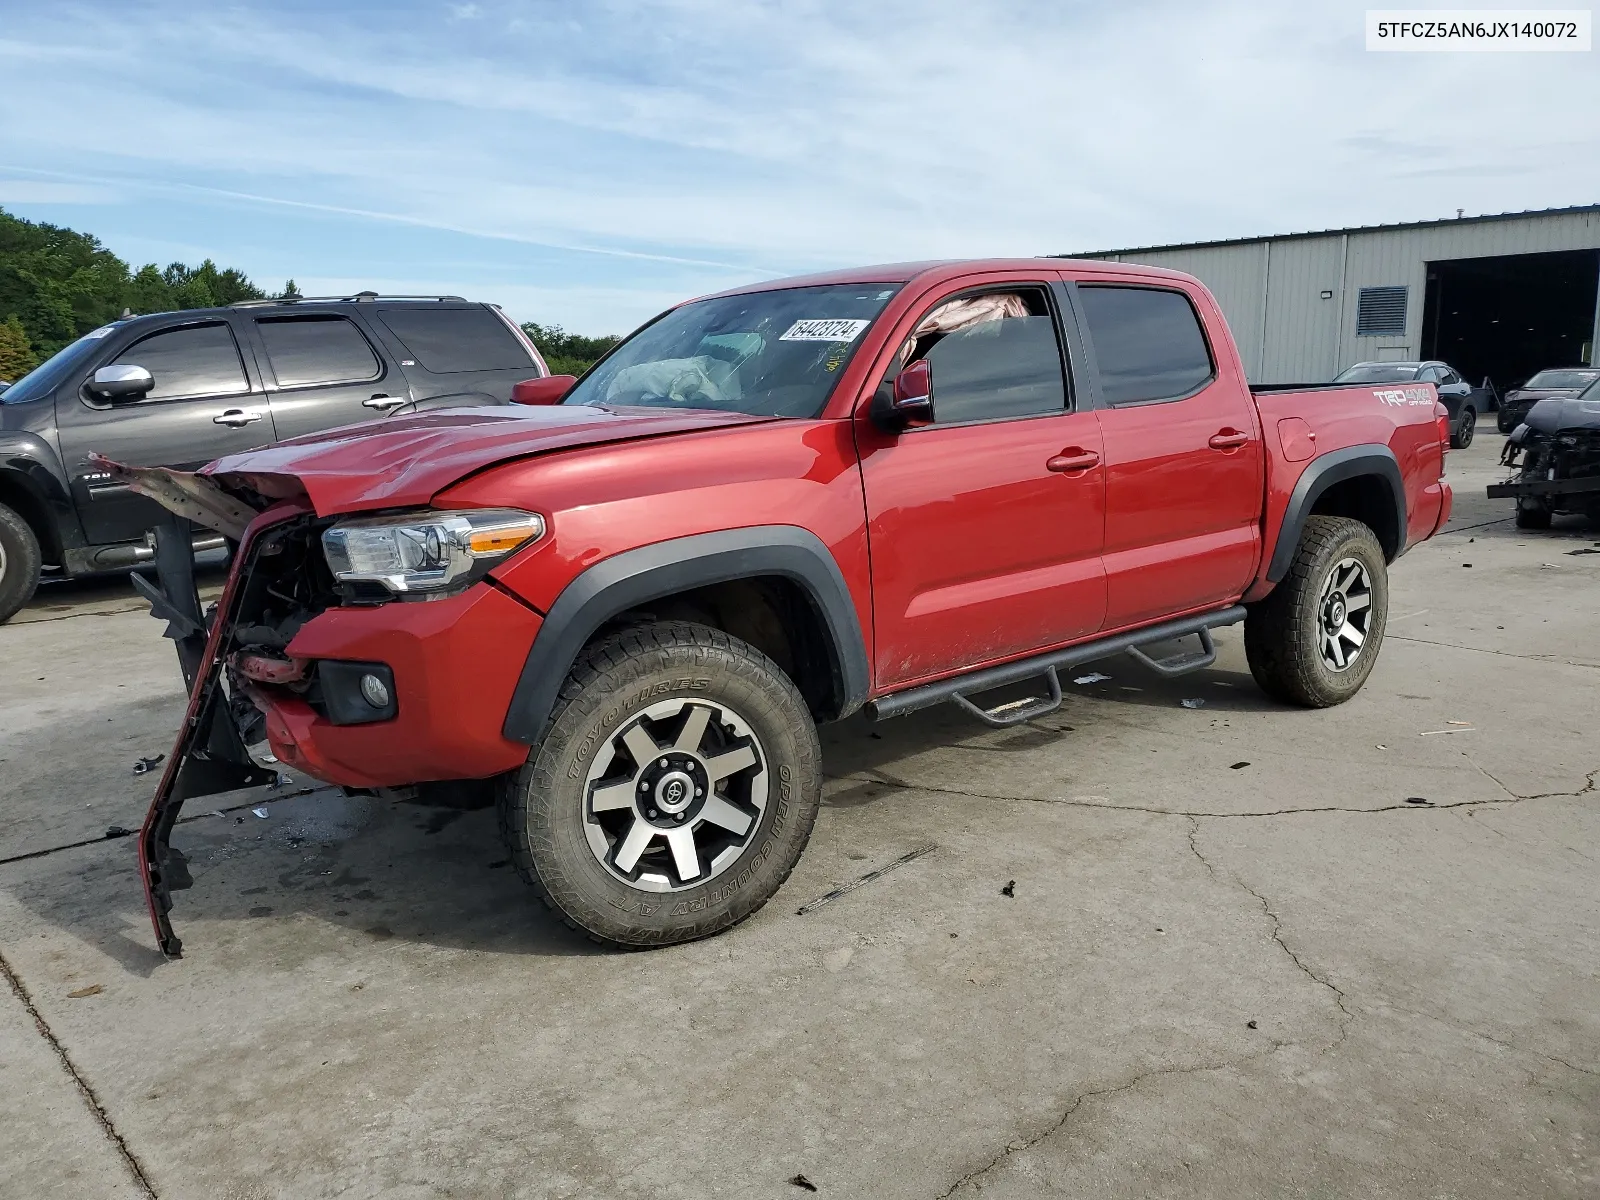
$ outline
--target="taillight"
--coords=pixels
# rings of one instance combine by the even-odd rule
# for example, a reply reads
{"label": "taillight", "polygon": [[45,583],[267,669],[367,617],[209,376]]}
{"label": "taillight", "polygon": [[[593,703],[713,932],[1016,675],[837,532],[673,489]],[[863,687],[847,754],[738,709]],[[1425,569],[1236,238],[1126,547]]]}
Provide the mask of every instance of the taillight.
{"label": "taillight", "polygon": [[1448,453],[1450,442],[1449,414],[1448,410],[1442,402],[1436,401],[1435,405],[1436,427],[1442,453]]}

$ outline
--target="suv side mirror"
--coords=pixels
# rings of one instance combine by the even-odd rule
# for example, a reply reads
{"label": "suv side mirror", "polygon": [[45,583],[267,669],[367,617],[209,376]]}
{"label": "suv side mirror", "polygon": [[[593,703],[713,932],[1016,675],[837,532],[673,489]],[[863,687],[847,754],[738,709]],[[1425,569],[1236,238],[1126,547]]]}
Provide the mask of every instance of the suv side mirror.
{"label": "suv side mirror", "polygon": [[892,432],[934,423],[933,385],[930,365],[925,358],[905,366],[897,375],[891,388],[880,387],[871,404],[870,415],[877,425]]}
{"label": "suv side mirror", "polygon": [[96,370],[89,385],[89,390],[102,399],[114,401],[142,397],[153,389],[154,383],[151,373],[141,366],[130,364],[117,364],[102,367]]}
{"label": "suv side mirror", "polygon": [[525,405],[553,405],[559,403],[577,382],[577,377],[569,375],[552,375],[518,382],[512,386],[511,399],[513,403]]}

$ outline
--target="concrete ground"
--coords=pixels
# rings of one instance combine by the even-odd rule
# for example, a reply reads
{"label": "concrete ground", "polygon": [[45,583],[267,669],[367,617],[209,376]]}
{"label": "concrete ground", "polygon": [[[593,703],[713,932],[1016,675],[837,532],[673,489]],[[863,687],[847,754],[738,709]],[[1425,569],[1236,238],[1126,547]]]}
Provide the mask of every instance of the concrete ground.
{"label": "concrete ground", "polygon": [[[639,954],[601,953],[544,914],[507,866],[489,812],[396,805],[286,789],[198,801],[176,834],[196,877],[174,912],[187,957],[161,962],[143,910],[130,841],[104,833],[137,826],[157,775],[130,773],[137,758],[169,751],[182,700],[173,652],[121,583],[52,586],[0,635],[0,956],[0,1195],[47,1197],[801,1196],[801,1175],[823,1196],[1594,1196],[1600,1193],[1600,741],[1600,546],[1589,527],[1523,535],[1483,493],[1499,445],[1489,438],[1449,461],[1459,500],[1453,529],[1395,565],[1389,642],[1365,691],[1337,710],[1302,712],[1269,704],[1251,685],[1236,629],[1223,635],[1216,669],[1167,682],[1120,658],[1047,719],[992,732],[949,710],[826,732],[826,802],[808,853],[778,898],[738,930],[689,947]],[[800,905],[930,842],[935,850],[801,917]]]}

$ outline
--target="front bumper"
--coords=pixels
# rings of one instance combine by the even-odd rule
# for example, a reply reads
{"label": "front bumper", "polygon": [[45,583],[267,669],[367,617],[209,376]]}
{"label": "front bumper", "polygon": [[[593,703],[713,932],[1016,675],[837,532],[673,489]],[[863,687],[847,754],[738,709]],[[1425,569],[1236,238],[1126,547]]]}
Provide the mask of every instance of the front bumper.
{"label": "front bumper", "polygon": [[329,609],[303,625],[286,649],[293,660],[383,663],[393,671],[396,713],[392,719],[359,724],[338,724],[290,688],[257,682],[250,697],[264,713],[270,748],[281,762],[325,782],[353,788],[393,787],[426,781],[486,778],[521,766],[529,747],[505,738],[501,731],[511,696],[541,622],[537,613],[492,585],[480,582],[458,596],[432,601]]}

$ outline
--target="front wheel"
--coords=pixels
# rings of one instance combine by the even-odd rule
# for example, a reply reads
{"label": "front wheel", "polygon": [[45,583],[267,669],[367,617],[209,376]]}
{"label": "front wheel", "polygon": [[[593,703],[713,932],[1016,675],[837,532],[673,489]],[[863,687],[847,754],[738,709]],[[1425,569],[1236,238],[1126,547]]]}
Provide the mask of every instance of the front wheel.
{"label": "front wheel", "polygon": [[672,945],[713,934],[736,924],[760,908],[786,880],[809,838],[820,801],[820,748],[812,718],[794,685],[770,659],[750,645],[707,626],[672,621],[628,629],[590,647],[569,674],[544,737],[501,796],[501,828],[519,872],[568,923],[601,943],[625,947]]}
{"label": "front wheel", "polygon": [[41,553],[39,543],[32,530],[19,514],[7,506],[0,505],[0,623],[4,623],[32,598],[41,579]]}
{"label": "front wheel", "polygon": [[1474,408],[1467,406],[1462,411],[1458,419],[1457,427],[1451,438],[1451,446],[1456,449],[1466,449],[1471,445],[1474,435],[1477,414]]}
{"label": "front wheel", "polygon": [[1312,707],[1326,707],[1345,702],[1361,688],[1375,663],[1386,626],[1388,599],[1386,563],[1381,546],[1370,528],[1356,520],[1319,515],[1308,518],[1290,570],[1265,599],[1251,607],[1245,623],[1245,647],[1253,677],[1268,695],[1281,701]]}

